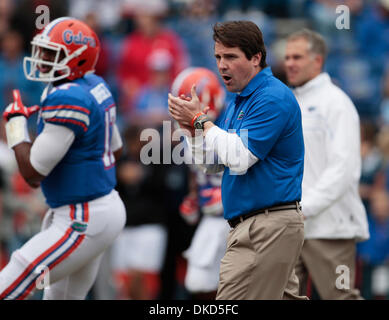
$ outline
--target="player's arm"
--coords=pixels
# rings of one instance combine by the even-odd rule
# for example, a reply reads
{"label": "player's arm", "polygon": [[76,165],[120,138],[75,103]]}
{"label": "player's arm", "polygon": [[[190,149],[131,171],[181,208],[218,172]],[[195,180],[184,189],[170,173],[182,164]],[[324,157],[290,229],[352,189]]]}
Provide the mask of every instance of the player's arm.
{"label": "player's arm", "polygon": [[[32,144],[29,159],[29,164],[25,164],[31,166],[33,170],[39,174],[40,181],[49,174],[62,159],[68,151],[70,147],[75,139],[75,135],[74,131],[65,126],[57,125],[49,123],[45,123],[45,127],[41,133]],[[33,182],[37,175],[27,176],[23,175],[23,176],[28,183]]]}
{"label": "player's arm", "polygon": [[27,107],[22,104],[19,90],[13,90],[13,94],[14,102],[8,105],[3,113],[3,117],[6,122],[5,128],[9,148],[14,150],[18,166],[21,173],[30,186],[35,188],[38,187],[40,182],[44,177],[32,167],[29,160],[31,148],[31,141],[28,133],[27,122],[28,117],[39,110],[39,106]]}
{"label": "player's arm", "polygon": [[[25,117],[18,116],[13,118],[7,123],[6,128],[9,145],[14,151],[19,170],[25,180],[31,187],[36,188],[40,186],[40,183],[58,163],[68,150],[75,137],[73,131],[65,127],[50,124],[46,124],[44,129],[32,145],[29,139]],[[11,126],[18,122],[24,123],[23,125],[24,137],[22,141],[15,140],[12,136],[15,131]],[[21,131],[21,128],[15,130]]]}
{"label": "player's arm", "polygon": [[23,142],[13,147],[20,172],[24,179],[31,187],[35,188],[39,187],[40,183],[53,169],[63,157],[69,149],[75,138],[74,132],[68,128],[62,126],[46,123],[43,131],[36,139],[33,144],[27,142]]}
{"label": "player's arm", "polygon": [[38,188],[40,185],[40,183],[45,177],[35,170],[31,164],[30,160],[31,148],[32,144],[30,143],[24,142],[17,145],[13,148],[15,155],[16,160],[21,174],[27,183],[33,188]]}

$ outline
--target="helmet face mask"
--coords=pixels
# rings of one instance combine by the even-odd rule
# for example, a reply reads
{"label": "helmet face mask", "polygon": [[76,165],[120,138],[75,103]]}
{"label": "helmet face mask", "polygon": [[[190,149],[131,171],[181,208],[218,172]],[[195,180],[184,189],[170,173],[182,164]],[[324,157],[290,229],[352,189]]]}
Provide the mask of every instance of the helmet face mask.
{"label": "helmet face mask", "polygon": [[100,48],[99,41],[93,30],[81,21],[71,18],[60,18],[55,20],[45,27],[42,32],[34,37],[31,43],[32,47],[32,55],[29,57],[25,57],[23,65],[26,78],[33,81],[51,82],[65,79],[74,80],[88,73],[93,73],[98,57]]}
{"label": "helmet face mask", "polygon": [[[70,75],[70,68],[66,64],[68,59],[64,58],[60,61],[61,56],[61,52],[64,52],[66,56],[66,50],[60,44],[52,43],[39,39],[39,35],[34,38],[35,39],[31,42],[32,46],[32,53],[31,57],[25,57],[23,62],[25,76],[28,80],[37,81],[50,82],[60,80],[66,78]],[[42,54],[43,51],[51,51],[55,54],[52,53],[53,59],[47,60],[43,59]],[[46,68],[49,70],[46,72],[42,71]]]}

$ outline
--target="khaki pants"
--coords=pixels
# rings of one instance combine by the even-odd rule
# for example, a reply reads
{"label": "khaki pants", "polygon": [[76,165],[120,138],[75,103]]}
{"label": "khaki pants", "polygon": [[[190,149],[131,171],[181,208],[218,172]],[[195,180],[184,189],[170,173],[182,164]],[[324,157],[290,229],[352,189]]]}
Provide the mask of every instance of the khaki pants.
{"label": "khaki pants", "polygon": [[363,299],[360,295],[359,290],[354,288],[355,282],[356,246],[354,239],[307,239],[304,243],[300,258],[296,266],[296,273],[300,282],[300,294],[306,294],[307,280],[309,273],[316,288],[321,298],[325,300],[333,300],[337,299],[348,300]]}
{"label": "khaki pants", "polygon": [[298,279],[293,271],[302,248],[304,236],[304,225],[301,211],[295,209],[291,210],[277,211],[256,215],[245,220],[232,229],[229,233],[226,252],[221,262],[220,271],[220,280],[216,299],[220,300],[267,299],[308,299],[298,296],[299,290]]}

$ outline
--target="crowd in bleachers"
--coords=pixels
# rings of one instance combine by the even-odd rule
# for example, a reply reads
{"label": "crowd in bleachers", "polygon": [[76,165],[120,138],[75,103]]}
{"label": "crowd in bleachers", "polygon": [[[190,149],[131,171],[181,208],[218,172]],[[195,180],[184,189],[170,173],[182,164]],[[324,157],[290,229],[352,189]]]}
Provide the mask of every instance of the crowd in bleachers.
{"label": "crowd in bleachers", "polygon": [[[206,67],[217,72],[213,52],[212,25],[218,21],[245,19],[254,21],[262,30],[268,52],[268,62],[276,76],[285,81],[283,66],[283,45],[287,34],[303,27],[311,28],[322,33],[330,47],[325,68],[335,82],[351,97],[357,108],[361,119],[361,143],[362,169],[360,192],[367,211],[371,239],[358,245],[358,265],[357,284],[366,299],[389,299],[389,36],[389,0],[136,0],[0,0],[0,103],[1,109],[11,102],[12,88],[19,88],[26,105],[39,104],[42,84],[24,79],[22,58],[30,52],[29,42],[37,31],[35,21],[39,15],[34,9],[41,4],[50,7],[50,20],[63,16],[73,16],[87,22],[101,38],[102,49],[95,73],[104,77],[110,86],[117,102],[120,129],[127,148],[126,156],[118,164],[118,176],[119,188],[127,206],[127,228],[141,230],[139,226],[154,225],[162,253],[151,269],[140,270],[134,265],[132,272],[122,272],[119,263],[112,262],[118,248],[114,248],[108,253],[91,298],[190,299],[183,286],[185,263],[182,253],[188,246],[195,227],[187,225],[178,212],[178,207],[187,190],[188,168],[184,165],[167,164],[148,167],[141,164],[137,154],[141,145],[135,144],[143,127],[161,129],[162,121],[170,119],[167,108],[167,96],[173,79],[180,71],[189,66]],[[13,154],[7,147],[2,122],[0,125],[0,269],[4,266],[12,252],[39,230],[39,225],[46,208],[41,192],[29,188],[18,173]],[[339,16],[335,9],[339,5],[346,5],[350,11],[350,29],[336,29],[336,20]],[[129,244],[123,250],[142,250]]]}

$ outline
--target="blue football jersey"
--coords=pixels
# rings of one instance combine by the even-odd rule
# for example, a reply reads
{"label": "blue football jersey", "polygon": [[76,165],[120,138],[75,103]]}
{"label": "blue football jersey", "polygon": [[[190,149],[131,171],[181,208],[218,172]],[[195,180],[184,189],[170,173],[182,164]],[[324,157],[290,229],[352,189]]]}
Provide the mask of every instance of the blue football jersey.
{"label": "blue football jersey", "polygon": [[52,88],[42,100],[42,104],[38,119],[38,134],[42,132],[46,122],[67,127],[75,133],[75,140],[63,158],[41,183],[42,190],[50,207],[54,208],[64,205],[90,201],[109,193],[116,186],[115,161],[111,146],[111,139],[116,116],[116,106],[111,93],[106,83],[101,77],[91,74],[70,82]]}
{"label": "blue football jersey", "polygon": [[217,188],[221,188],[222,177],[223,173],[212,174],[210,175],[206,174],[201,170],[199,168],[196,172],[197,189],[198,195],[199,206],[202,207],[206,206],[209,202],[211,200],[212,194],[210,191],[215,189]]}

